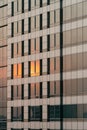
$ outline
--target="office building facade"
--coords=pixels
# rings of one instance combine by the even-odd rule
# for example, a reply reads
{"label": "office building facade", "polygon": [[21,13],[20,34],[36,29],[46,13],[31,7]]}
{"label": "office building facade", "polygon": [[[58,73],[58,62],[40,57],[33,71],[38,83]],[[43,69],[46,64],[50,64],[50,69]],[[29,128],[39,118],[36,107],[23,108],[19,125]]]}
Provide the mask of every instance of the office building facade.
{"label": "office building facade", "polygon": [[0,130],[87,130],[87,91],[87,60],[86,62],[87,54],[87,29],[87,0],[6,0],[1,0],[0,5],[0,104]]}

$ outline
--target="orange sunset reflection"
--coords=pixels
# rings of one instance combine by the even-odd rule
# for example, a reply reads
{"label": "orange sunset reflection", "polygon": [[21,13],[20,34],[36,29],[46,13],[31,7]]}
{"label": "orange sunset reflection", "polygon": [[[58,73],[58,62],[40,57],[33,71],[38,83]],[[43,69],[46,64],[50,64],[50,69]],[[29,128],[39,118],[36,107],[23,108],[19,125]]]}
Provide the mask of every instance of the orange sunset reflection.
{"label": "orange sunset reflection", "polygon": [[40,75],[40,62],[38,61],[34,62],[33,60],[31,63],[31,76],[36,76]]}

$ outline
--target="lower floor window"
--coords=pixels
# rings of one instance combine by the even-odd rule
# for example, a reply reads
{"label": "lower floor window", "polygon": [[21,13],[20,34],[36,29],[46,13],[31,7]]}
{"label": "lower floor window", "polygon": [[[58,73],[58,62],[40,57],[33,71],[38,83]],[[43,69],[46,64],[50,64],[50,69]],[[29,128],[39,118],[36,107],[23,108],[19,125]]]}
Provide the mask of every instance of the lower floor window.
{"label": "lower floor window", "polygon": [[56,105],[52,106],[48,106],[48,121],[50,121],[59,120],[60,116],[60,107]]}
{"label": "lower floor window", "polygon": [[23,121],[24,115],[24,107],[11,107],[11,120],[14,121]]}
{"label": "lower floor window", "polygon": [[28,108],[29,112],[28,115],[29,113],[28,119],[29,117],[29,121],[41,121],[42,119],[42,106],[29,106]]}

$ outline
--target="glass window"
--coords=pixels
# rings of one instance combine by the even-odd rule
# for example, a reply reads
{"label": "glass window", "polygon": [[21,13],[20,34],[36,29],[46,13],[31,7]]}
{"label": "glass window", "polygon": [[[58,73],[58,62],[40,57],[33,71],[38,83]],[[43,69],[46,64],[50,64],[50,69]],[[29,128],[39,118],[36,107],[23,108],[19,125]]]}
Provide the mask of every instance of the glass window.
{"label": "glass window", "polygon": [[64,105],[63,108],[63,117],[66,118],[77,118],[77,105]]}
{"label": "glass window", "polygon": [[50,51],[50,35],[47,35],[47,51]]}
{"label": "glass window", "polygon": [[24,85],[19,85],[17,86],[11,86],[11,98],[12,100],[19,99],[23,99],[24,97],[24,90],[23,92],[24,88]]}
{"label": "glass window", "polygon": [[20,33],[24,34],[24,19],[22,19],[22,26],[21,24],[22,32]]}
{"label": "glass window", "polygon": [[[42,14],[40,14],[40,18],[39,22],[40,26],[40,30],[42,30],[43,22]],[[39,27],[39,26],[38,25],[38,27]]]}
{"label": "glass window", "polygon": [[24,109],[23,107],[11,107],[11,120],[14,121],[23,121]]}
{"label": "glass window", "polygon": [[14,64],[14,69],[13,67],[14,71],[14,78],[20,78],[22,73],[21,72],[22,68],[21,64]]}
{"label": "glass window", "polygon": [[14,16],[14,2],[11,2],[11,15]]}
{"label": "glass window", "polygon": [[33,76],[39,76],[40,74],[40,61],[39,60],[37,61],[31,61],[30,66],[30,75]]}
{"label": "glass window", "polygon": [[42,106],[31,106],[27,109],[29,109],[29,120],[32,121],[41,121],[42,119]]}
{"label": "glass window", "polygon": [[52,81],[50,82],[48,82],[48,90],[47,88],[48,93],[48,97],[50,97],[53,96],[51,97],[55,96],[59,96],[60,94],[60,88],[59,81],[53,81],[55,82]]}
{"label": "glass window", "polygon": [[37,84],[33,83],[31,84],[29,84],[29,94],[28,92],[29,98],[38,98],[42,97],[42,83],[35,83]]}
{"label": "glass window", "polygon": [[14,23],[11,23],[11,37],[15,36],[14,35]]}
{"label": "glass window", "polygon": [[53,58],[50,58],[50,74],[54,73],[58,73],[60,69],[59,58],[57,57]]}
{"label": "glass window", "polygon": [[50,0],[47,0],[47,5],[50,5]]}
{"label": "glass window", "polygon": [[32,32],[31,31],[31,18],[29,16],[28,21],[28,33]]}
{"label": "glass window", "polygon": [[24,0],[22,0],[22,13],[24,13]]}
{"label": "glass window", "polygon": [[11,76],[12,80],[14,78],[23,78],[24,76],[24,63],[21,63],[17,64],[11,65]]}
{"label": "glass window", "polygon": [[60,107],[56,105],[52,106],[48,106],[48,121],[52,121],[59,120],[60,116]]}
{"label": "glass window", "polygon": [[11,46],[11,58],[15,58],[20,56],[24,56],[24,41],[16,43],[12,43]]}
{"label": "glass window", "polygon": [[47,28],[51,27],[50,26],[50,12],[47,12]]}
{"label": "glass window", "polygon": [[30,12],[31,8],[31,0],[28,0],[28,9]]}
{"label": "glass window", "polygon": [[40,0],[40,7],[42,7],[42,0]]}

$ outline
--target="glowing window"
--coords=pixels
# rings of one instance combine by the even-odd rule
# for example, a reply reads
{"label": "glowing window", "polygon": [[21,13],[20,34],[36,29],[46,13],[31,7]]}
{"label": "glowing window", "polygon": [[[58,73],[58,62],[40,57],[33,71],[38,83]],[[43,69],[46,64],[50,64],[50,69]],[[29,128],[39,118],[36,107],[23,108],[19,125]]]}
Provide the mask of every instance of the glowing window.
{"label": "glowing window", "polygon": [[30,72],[31,76],[36,76],[40,75],[40,61],[32,61],[31,64],[31,74]]}
{"label": "glowing window", "polygon": [[13,74],[14,78],[20,78],[22,74],[22,65],[20,64],[14,64],[13,70]]}

